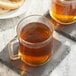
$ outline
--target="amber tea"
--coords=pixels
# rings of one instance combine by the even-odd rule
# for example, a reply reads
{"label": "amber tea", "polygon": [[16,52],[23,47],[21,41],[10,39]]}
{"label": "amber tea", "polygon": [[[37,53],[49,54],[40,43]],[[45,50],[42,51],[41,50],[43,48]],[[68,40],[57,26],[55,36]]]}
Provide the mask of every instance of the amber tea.
{"label": "amber tea", "polygon": [[[45,63],[52,58],[53,52],[52,48],[53,46],[53,31],[54,31],[52,22],[50,20],[43,16],[39,15],[33,15],[26,17],[21,20],[18,24],[17,29],[17,37],[11,41],[10,40],[9,47],[9,54],[11,59],[14,60],[20,59],[25,63],[31,66],[37,66],[41,65]],[[17,42],[19,43],[18,54],[14,55],[14,49],[13,51],[14,43],[18,43]]]}
{"label": "amber tea", "polygon": [[[52,40],[49,40],[49,43],[48,41],[44,44],[41,45],[41,44],[37,46],[32,46],[32,47],[28,45],[27,47],[26,45],[21,42],[23,41],[20,42],[19,49],[19,53],[21,56],[23,61],[28,63],[37,65],[42,63],[46,61],[52,54]],[[32,22],[34,23],[30,23],[23,27],[23,29],[21,31],[20,36],[23,40],[33,44],[36,43],[40,43],[47,40],[50,36],[51,34],[52,36],[52,31],[50,31],[50,29],[44,24],[36,22]]]}
{"label": "amber tea", "polygon": [[70,24],[74,22],[76,22],[76,0],[52,0],[52,6],[51,4],[50,14],[53,19],[54,19],[58,22],[62,24]]}

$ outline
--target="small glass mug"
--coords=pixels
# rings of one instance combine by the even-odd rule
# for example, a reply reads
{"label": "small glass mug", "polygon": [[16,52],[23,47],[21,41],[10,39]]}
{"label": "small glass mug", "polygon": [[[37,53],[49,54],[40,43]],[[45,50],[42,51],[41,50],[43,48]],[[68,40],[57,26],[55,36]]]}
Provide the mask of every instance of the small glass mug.
{"label": "small glass mug", "polygon": [[[43,64],[49,60],[52,56],[53,52],[52,48],[53,46],[52,47],[53,43],[53,34],[54,28],[53,30],[53,25],[46,17],[38,15],[32,15],[27,17],[26,17],[19,22],[17,26],[17,37],[11,41],[10,42],[8,45],[10,58],[13,60],[16,60],[20,58],[21,60],[27,64],[31,65],[32,66],[37,66]],[[18,53],[17,55],[14,55],[14,48],[13,50],[14,43],[16,43],[19,42]]]}
{"label": "small glass mug", "polygon": [[75,22],[76,22],[76,0],[51,0],[51,4],[50,13],[51,17],[59,23],[62,24],[71,24]]}

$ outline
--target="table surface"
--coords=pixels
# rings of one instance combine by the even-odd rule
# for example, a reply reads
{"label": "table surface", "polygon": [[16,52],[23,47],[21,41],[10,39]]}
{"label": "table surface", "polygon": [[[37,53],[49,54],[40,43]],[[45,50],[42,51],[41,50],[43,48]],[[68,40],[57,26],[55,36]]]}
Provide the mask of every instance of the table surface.
{"label": "table surface", "polygon": [[[15,31],[17,23],[20,19],[26,16],[33,14],[38,14],[42,15],[46,13],[50,5],[50,0],[30,0],[30,7],[26,13],[18,17],[12,18],[13,19],[0,20],[0,51],[4,50],[3,49],[11,39],[13,39],[16,34],[16,31]],[[61,35],[56,32],[54,32],[54,37],[60,41],[64,44],[70,46],[71,50],[69,54],[67,56],[59,65],[60,66],[57,66],[49,76],[76,76],[76,59],[75,61],[76,57],[76,43],[71,40],[70,40],[65,37]],[[20,76],[18,74],[14,72],[6,66],[5,65],[0,63],[0,76],[11,76],[9,75],[14,76]]]}

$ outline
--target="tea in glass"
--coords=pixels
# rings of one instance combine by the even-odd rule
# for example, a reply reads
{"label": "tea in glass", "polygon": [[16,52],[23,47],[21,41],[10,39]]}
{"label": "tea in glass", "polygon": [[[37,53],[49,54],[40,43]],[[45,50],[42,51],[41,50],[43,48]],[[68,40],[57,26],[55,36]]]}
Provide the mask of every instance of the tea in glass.
{"label": "tea in glass", "polygon": [[74,22],[76,22],[76,0],[51,0],[51,4],[50,13],[51,17],[59,23],[64,24],[70,24]]}
{"label": "tea in glass", "polygon": [[23,27],[20,33],[20,38],[24,40],[25,41],[29,42],[30,45],[28,45],[24,44],[20,39],[19,52],[19,54],[22,58],[23,61],[31,64],[35,64],[36,65],[41,64],[47,60],[52,54],[52,40],[51,39],[47,41],[46,40],[52,35],[52,31],[50,31],[50,30],[45,24],[36,22],[31,22],[33,23],[30,23]]}
{"label": "tea in glass", "polygon": [[[35,15],[27,17],[20,21],[20,22],[17,27],[17,35],[19,43],[18,54],[18,56],[14,57],[14,55],[12,55],[11,51],[13,51],[12,48],[8,47],[10,48],[9,53],[10,51],[10,57],[13,59],[17,59],[15,58],[20,57],[22,61],[32,66],[38,66],[45,63],[51,58],[52,58],[53,52],[53,48],[52,50],[53,44],[53,25],[46,17],[38,15]],[[14,40],[8,45],[13,46],[12,43],[16,41]]]}

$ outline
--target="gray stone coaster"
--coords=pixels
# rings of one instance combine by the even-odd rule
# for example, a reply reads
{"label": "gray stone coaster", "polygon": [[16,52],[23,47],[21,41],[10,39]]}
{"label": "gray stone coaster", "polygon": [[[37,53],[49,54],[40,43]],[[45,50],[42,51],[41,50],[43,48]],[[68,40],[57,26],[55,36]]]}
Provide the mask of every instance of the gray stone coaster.
{"label": "gray stone coaster", "polygon": [[45,15],[47,18],[53,22],[55,26],[57,26],[55,30],[59,33],[74,41],[76,42],[76,22],[72,24],[66,25],[62,25],[58,23],[50,17],[49,13],[48,11]]}
{"label": "gray stone coaster", "polygon": [[[6,46],[0,54],[0,62],[4,64],[14,71],[21,75],[22,76],[49,76],[49,75],[59,64],[69,53],[70,52],[70,48],[68,46],[64,45],[59,41],[55,39],[52,40],[54,40],[54,44],[53,49],[54,53],[52,59],[51,59],[45,64],[41,66],[35,67],[28,66],[28,65],[24,63],[20,60],[13,61],[9,58],[8,49],[8,45]],[[14,47],[14,51],[17,52],[18,48],[18,43],[15,43]]]}

